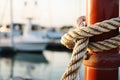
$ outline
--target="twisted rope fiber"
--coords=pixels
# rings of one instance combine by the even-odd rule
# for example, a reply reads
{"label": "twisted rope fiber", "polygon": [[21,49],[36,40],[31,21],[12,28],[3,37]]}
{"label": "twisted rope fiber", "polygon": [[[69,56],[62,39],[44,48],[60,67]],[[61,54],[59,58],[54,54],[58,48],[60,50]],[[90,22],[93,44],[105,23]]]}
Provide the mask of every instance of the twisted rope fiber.
{"label": "twisted rope fiber", "polygon": [[83,56],[88,52],[86,51],[93,52],[99,52],[105,50],[109,50],[114,48],[118,48],[116,47],[120,46],[120,35],[113,37],[109,39],[107,39],[103,41],[93,42],[89,42],[89,37],[91,37],[97,35],[104,34],[102,33],[108,32],[112,30],[118,29],[120,26],[120,17],[116,18],[115,18],[108,20],[104,20],[106,21],[99,22],[93,25],[91,25],[87,27],[78,27],[73,29],[69,31],[64,35],[63,36],[61,39],[61,43],[67,47],[67,48],[72,49],[73,49],[73,50],[72,54],[71,59],[66,70],[61,79],[62,80],[76,80],[77,78],[78,72],[83,59]]}

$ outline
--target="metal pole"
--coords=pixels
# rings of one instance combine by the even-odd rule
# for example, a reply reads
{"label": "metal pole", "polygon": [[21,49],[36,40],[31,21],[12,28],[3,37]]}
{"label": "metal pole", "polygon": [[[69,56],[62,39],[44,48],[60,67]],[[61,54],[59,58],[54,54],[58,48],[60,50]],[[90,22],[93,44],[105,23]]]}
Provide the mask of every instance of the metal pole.
{"label": "metal pole", "polygon": [[[87,61],[88,61],[87,63],[85,59],[85,61],[82,62],[85,64],[85,79],[83,80],[118,80],[118,67],[114,67],[114,66],[111,67],[110,65],[114,65],[115,64],[110,61],[112,61],[112,57],[111,57],[109,62],[111,63],[107,63],[106,64],[105,59],[108,57],[112,55],[114,55],[118,54],[118,48],[113,49],[108,51],[98,52],[94,53],[96,54],[92,53],[88,53],[88,55],[90,54],[95,55],[95,57],[97,61],[97,63],[93,63],[91,60],[91,63],[95,64],[92,66],[88,66],[91,64],[89,63],[88,62],[92,59],[88,59]],[[87,0],[87,8],[86,12],[87,11],[86,15],[87,25],[90,25],[95,23],[98,22],[112,18],[120,16],[119,15],[119,0]],[[94,42],[99,41],[110,38],[114,36],[118,35],[119,31],[118,29],[111,31],[107,33],[103,33],[102,35],[95,36],[90,38],[90,41]],[[102,57],[102,58],[99,57],[103,56]],[[94,58],[93,60],[95,60]]]}
{"label": "metal pole", "polygon": [[13,31],[13,0],[10,0],[10,18],[11,22],[10,20],[11,25],[10,29],[11,27],[11,45],[13,49],[14,47],[14,41],[13,36],[14,38]]}
{"label": "metal pole", "polygon": [[[10,18],[11,22],[10,20],[11,24],[11,37],[10,35],[11,39],[11,46],[15,52],[14,45],[14,41],[13,28],[13,0],[10,0]],[[11,71],[10,78],[13,78],[14,73],[13,75],[14,71],[13,72],[14,65],[14,55],[11,61],[12,61],[11,64],[12,62],[11,67]],[[15,53],[11,53],[11,55],[13,54]]]}

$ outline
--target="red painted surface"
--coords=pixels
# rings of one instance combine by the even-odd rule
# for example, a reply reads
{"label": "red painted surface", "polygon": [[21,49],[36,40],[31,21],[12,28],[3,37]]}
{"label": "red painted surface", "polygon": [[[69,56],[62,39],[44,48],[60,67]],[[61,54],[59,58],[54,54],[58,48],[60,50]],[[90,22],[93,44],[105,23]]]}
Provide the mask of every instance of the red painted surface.
{"label": "red painted surface", "polygon": [[85,77],[85,80],[118,80],[118,68],[95,68],[89,67],[85,67],[85,70],[86,76],[90,76],[89,77]]}
{"label": "red painted surface", "polygon": [[[87,0],[87,6],[86,15],[87,25],[89,25],[93,24],[97,22],[102,22],[100,21],[107,20],[113,18],[118,17],[119,13],[119,0]],[[118,35],[118,30],[114,30],[108,33],[106,33],[96,36],[92,37],[90,41],[94,41],[95,42],[99,40],[99,41],[110,38],[112,36],[116,36],[117,33]]]}
{"label": "red painted surface", "polygon": [[119,67],[120,65],[120,54],[103,54],[105,55],[97,54],[92,54],[94,55],[88,54],[89,57],[88,58],[90,59],[86,60],[83,61],[85,66],[93,67],[100,68],[112,68]]}
{"label": "red painted surface", "polygon": [[[120,57],[112,58],[114,54],[118,55],[118,48],[117,48],[110,50],[101,52],[91,53],[87,53],[91,55],[91,56],[93,55],[94,57],[90,57],[90,59],[86,60],[83,61],[83,62],[85,65],[85,79],[83,80],[118,80],[118,67],[117,67],[119,64],[118,62],[117,66],[116,65],[115,61],[114,59],[118,60],[118,61],[119,63],[119,58]],[[86,12],[87,10],[86,16],[87,24],[88,26],[97,22],[101,22],[101,21],[113,18],[118,17],[119,13],[119,0],[87,0],[87,8]],[[90,38],[90,41],[94,42],[99,41],[110,38],[114,36],[118,35],[119,31],[118,29],[116,30],[114,30],[107,33],[104,33],[100,35],[96,36]],[[108,57],[110,59],[105,59]],[[111,68],[111,65],[115,65],[113,66]],[[108,54],[110,55],[107,55]]]}
{"label": "red painted surface", "polygon": [[98,22],[108,19],[116,17],[118,17],[119,13],[119,7],[118,3],[119,5],[119,0],[87,0],[87,8],[86,12],[87,16],[86,14],[87,18],[86,17],[87,22],[87,25],[90,25],[95,23]]}

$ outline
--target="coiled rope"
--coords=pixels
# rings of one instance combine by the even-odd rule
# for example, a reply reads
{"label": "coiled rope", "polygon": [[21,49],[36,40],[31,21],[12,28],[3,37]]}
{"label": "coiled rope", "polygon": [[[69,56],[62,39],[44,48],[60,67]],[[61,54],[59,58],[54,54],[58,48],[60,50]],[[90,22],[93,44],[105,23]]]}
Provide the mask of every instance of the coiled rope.
{"label": "coiled rope", "polygon": [[83,59],[83,56],[88,52],[86,51],[91,52],[99,52],[105,50],[109,50],[114,48],[118,48],[116,47],[120,46],[120,35],[113,37],[109,39],[107,39],[103,41],[93,42],[89,42],[89,37],[91,37],[97,35],[104,34],[102,33],[108,32],[112,30],[118,29],[120,26],[120,17],[116,18],[113,18],[109,20],[104,20],[106,21],[99,22],[93,25],[91,25],[87,27],[78,27],[69,31],[64,35],[63,35],[61,39],[61,43],[67,47],[67,48],[72,49],[73,49],[73,50],[72,54],[71,59],[66,70],[61,79],[62,80],[76,80],[77,78],[78,72],[79,74],[79,69]]}

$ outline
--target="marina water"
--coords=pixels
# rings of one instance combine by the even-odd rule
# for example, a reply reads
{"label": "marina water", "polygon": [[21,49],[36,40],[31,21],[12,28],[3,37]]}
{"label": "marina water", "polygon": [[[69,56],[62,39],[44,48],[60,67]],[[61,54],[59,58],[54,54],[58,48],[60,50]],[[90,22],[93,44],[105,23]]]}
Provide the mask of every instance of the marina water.
{"label": "marina water", "polygon": [[[65,51],[54,51],[46,50],[44,51],[42,52],[44,53],[30,53],[20,52],[15,55],[14,59],[10,58],[1,58],[0,61],[0,80],[10,80],[10,79],[11,74],[14,78],[17,77],[29,79],[36,80],[60,80],[60,78],[64,72],[71,57],[71,52]],[[80,80],[85,80],[83,79],[84,77],[84,67],[83,64],[80,70]],[[120,74],[119,76],[119,80],[120,80]]]}
{"label": "marina water", "polygon": [[[19,52],[15,55],[14,59],[10,58],[6,58],[2,57],[0,60],[0,80],[10,80],[10,79],[11,74],[14,78],[16,77],[20,77],[29,79],[38,80],[60,80],[60,78],[64,72],[66,68],[71,56],[71,52],[65,51],[54,51],[47,50],[43,51],[43,53],[31,53]],[[83,69],[81,72],[83,73]],[[83,77],[84,76],[80,77],[83,78]]]}

